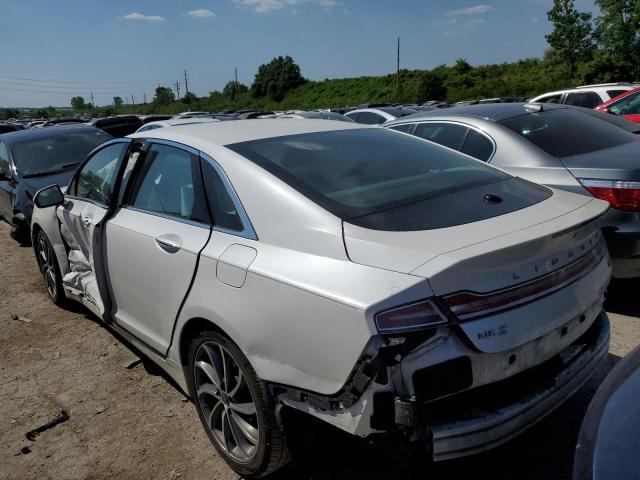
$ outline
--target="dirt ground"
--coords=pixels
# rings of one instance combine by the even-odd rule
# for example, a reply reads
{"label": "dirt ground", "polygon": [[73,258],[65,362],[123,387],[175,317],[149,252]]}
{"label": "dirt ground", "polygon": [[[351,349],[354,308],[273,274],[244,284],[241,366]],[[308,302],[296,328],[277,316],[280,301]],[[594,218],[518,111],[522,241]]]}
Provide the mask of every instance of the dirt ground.
{"label": "dirt ground", "polygon": [[[100,478],[173,479],[222,479],[237,478],[217,455],[206,437],[193,406],[158,370],[137,360],[136,354],[80,307],[71,311],[55,307],[47,298],[31,248],[18,247],[10,238],[8,225],[0,223],[0,479],[96,479]],[[612,323],[612,339],[609,357],[589,383],[548,418],[511,443],[486,454],[424,467],[423,471],[410,473],[404,466],[403,458],[321,425],[310,424],[309,434],[297,442],[296,463],[278,477],[283,479],[394,478],[459,478],[470,473],[475,478],[510,479],[569,479],[576,436],[585,409],[597,386],[618,359],[640,343],[640,283],[633,281],[613,284],[607,306]],[[32,442],[24,434],[58,416],[64,409],[71,419],[42,433]]]}

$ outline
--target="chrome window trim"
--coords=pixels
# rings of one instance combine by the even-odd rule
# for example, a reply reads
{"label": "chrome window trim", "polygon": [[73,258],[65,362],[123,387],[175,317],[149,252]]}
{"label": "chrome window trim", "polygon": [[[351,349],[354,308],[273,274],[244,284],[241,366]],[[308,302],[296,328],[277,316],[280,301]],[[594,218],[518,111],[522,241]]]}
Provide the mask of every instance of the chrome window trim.
{"label": "chrome window trim", "polygon": [[170,220],[189,225],[201,228],[208,230],[211,229],[211,225],[205,223],[187,219],[182,217],[167,214],[146,209],[129,205],[125,205],[120,208],[136,212],[150,215],[165,219]]}
{"label": "chrome window trim", "polygon": [[398,132],[401,133],[408,134],[421,139],[435,143],[443,147],[448,148],[459,153],[466,154],[460,150],[453,149],[444,145],[417,136],[413,133],[416,129],[418,125],[426,123],[443,123],[463,126],[474,130],[489,140],[492,146],[492,152],[487,160],[483,160],[472,157],[473,159],[489,164],[495,155],[497,148],[496,142],[494,140],[489,134],[482,129],[473,125],[461,121],[445,120],[438,120],[435,119],[431,120],[418,120],[394,123],[395,124],[384,127],[388,129],[394,126],[409,124],[415,125],[411,132]]}

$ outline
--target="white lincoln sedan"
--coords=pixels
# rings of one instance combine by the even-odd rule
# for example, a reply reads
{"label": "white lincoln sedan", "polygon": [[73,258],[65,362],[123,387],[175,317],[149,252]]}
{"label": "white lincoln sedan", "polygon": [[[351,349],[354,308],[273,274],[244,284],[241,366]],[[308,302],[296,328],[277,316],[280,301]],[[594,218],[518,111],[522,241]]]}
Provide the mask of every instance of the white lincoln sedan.
{"label": "white lincoln sedan", "polygon": [[587,380],[609,348],[609,322],[601,306],[610,275],[609,259],[598,225],[608,203],[597,199],[555,190],[514,177],[439,145],[380,128],[322,120],[275,119],[222,122],[162,128],[107,142],[91,152],[68,186],[43,188],[36,196],[32,225],[33,248],[53,302],[79,301],[163,368],[189,395],[216,450],[241,476],[260,477],[277,469],[288,460],[281,413],[288,408],[303,411],[357,436],[391,434],[412,446],[423,445],[425,457],[437,461],[478,453],[513,438],[557,407]]}

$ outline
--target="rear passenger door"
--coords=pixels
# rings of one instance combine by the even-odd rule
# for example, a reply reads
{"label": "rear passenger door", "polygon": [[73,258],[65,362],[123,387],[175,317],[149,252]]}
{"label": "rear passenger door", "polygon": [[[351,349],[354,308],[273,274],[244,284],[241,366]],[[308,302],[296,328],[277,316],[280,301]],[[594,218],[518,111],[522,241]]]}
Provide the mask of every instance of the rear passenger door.
{"label": "rear passenger door", "polygon": [[163,354],[168,350],[176,317],[194,276],[200,252],[208,242],[211,231],[210,209],[207,205],[198,152],[187,147],[157,142],[151,143],[145,157],[139,163],[132,174],[131,183],[119,209],[106,225],[106,258],[112,295],[114,321],[154,349]]}

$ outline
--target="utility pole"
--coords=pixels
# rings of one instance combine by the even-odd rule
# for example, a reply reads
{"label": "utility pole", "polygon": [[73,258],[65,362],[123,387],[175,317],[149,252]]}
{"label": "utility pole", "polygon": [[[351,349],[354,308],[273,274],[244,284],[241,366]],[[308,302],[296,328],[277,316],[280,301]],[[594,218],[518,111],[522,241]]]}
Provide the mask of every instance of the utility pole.
{"label": "utility pole", "polygon": [[146,105],[147,103],[146,97],[146,93],[147,92],[143,93],[144,104]]}
{"label": "utility pole", "polygon": [[189,93],[188,84],[187,70],[184,70],[185,87],[185,91],[187,95]]}
{"label": "utility pole", "polygon": [[176,87],[177,96],[177,100],[181,99],[180,98],[180,84],[177,80],[175,85]]}
{"label": "utility pole", "polygon": [[237,85],[238,81],[238,78],[237,67],[234,67],[235,75],[235,82]]}
{"label": "utility pole", "polygon": [[397,60],[396,81],[396,95],[400,94],[399,93],[399,77],[400,57],[400,37],[397,37]]}
{"label": "utility pole", "polygon": [[92,107],[95,107],[94,100],[94,95],[92,91],[90,94]]}
{"label": "utility pole", "polygon": [[132,102],[133,107],[135,108],[135,101],[133,93],[131,96]]}

